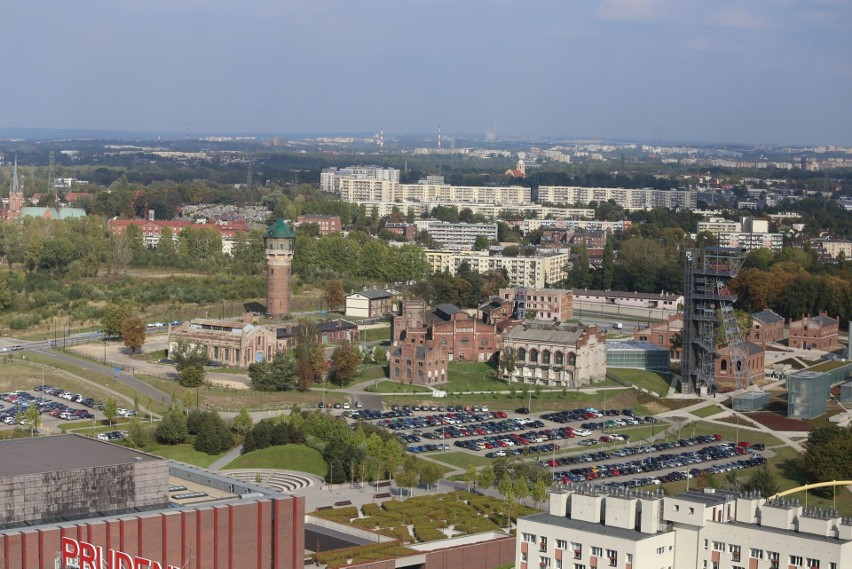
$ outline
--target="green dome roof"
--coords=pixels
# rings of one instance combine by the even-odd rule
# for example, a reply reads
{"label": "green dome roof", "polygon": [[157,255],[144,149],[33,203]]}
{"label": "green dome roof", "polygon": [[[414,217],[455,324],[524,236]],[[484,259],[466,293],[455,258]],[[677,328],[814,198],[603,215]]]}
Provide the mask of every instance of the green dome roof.
{"label": "green dome roof", "polygon": [[286,225],[282,219],[277,219],[272,225],[263,235],[264,238],[283,239],[295,239],[295,233]]}

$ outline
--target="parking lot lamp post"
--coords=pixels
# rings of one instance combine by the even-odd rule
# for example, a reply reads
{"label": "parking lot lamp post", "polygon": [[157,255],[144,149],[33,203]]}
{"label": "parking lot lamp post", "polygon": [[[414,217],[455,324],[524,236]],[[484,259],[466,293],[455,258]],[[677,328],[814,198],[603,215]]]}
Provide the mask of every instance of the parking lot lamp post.
{"label": "parking lot lamp post", "polygon": [[532,392],[531,389],[528,393],[528,404],[527,409],[531,412],[532,412],[531,407],[531,400]]}

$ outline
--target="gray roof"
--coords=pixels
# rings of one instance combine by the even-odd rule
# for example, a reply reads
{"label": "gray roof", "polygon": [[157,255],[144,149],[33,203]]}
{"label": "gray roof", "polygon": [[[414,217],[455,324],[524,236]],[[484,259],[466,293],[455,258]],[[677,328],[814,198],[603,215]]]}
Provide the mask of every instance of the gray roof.
{"label": "gray roof", "polygon": [[832,325],[837,324],[837,320],[824,315],[819,315],[811,318],[812,321],[822,326],[828,326]]}
{"label": "gray roof", "polygon": [[575,325],[543,328],[530,326],[517,326],[510,331],[507,338],[513,341],[526,341],[556,344],[575,344],[585,331],[584,327]]}
{"label": "gray roof", "polygon": [[365,290],[353,293],[353,295],[360,295],[372,300],[387,298],[391,297],[393,295],[390,292],[384,289],[372,289],[370,290]]}
{"label": "gray roof", "polygon": [[559,516],[552,515],[548,513],[540,513],[524,517],[523,520],[531,522],[545,524],[551,526],[556,526],[599,535],[603,537],[612,537],[634,541],[639,541],[656,537],[657,534],[651,533],[643,533],[637,530],[604,525],[604,524],[588,522]]}
{"label": "gray roof", "polygon": [[672,300],[683,296],[682,294],[660,293],[644,293],[636,292],[612,291],[585,289],[573,289],[574,296],[601,296],[613,298],[625,298],[648,299],[663,299]]}
{"label": "gray roof", "polygon": [[770,309],[766,309],[752,314],[753,318],[765,324],[769,324],[774,323],[779,321],[783,322],[785,319]]}
{"label": "gray roof", "polygon": [[0,455],[3,459],[0,463],[0,478],[23,475],[69,470],[88,469],[94,467],[134,463],[140,460],[145,461],[164,460],[160,458],[139,451],[77,435],[53,436],[0,441]]}
{"label": "gray roof", "polygon": [[458,313],[462,311],[459,307],[451,304],[446,303],[442,303],[434,306],[435,310],[449,316],[450,315]]}

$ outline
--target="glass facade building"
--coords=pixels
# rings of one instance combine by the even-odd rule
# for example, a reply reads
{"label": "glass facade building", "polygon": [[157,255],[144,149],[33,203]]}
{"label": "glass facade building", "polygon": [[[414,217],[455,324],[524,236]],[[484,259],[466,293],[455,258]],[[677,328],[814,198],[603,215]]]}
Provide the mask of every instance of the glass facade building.
{"label": "glass facade building", "polygon": [[628,340],[624,341],[606,341],[606,361],[607,367],[640,369],[665,373],[670,373],[670,354],[668,349],[645,341]]}

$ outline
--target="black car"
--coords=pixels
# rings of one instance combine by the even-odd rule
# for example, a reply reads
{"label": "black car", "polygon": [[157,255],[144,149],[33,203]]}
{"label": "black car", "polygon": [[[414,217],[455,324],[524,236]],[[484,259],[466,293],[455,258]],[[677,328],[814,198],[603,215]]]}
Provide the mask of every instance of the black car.
{"label": "black car", "polygon": [[515,408],[515,413],[522,414],[529,414],[530,412],[530,410],[528,408],[524,407],[520,407],[516,409]]}

